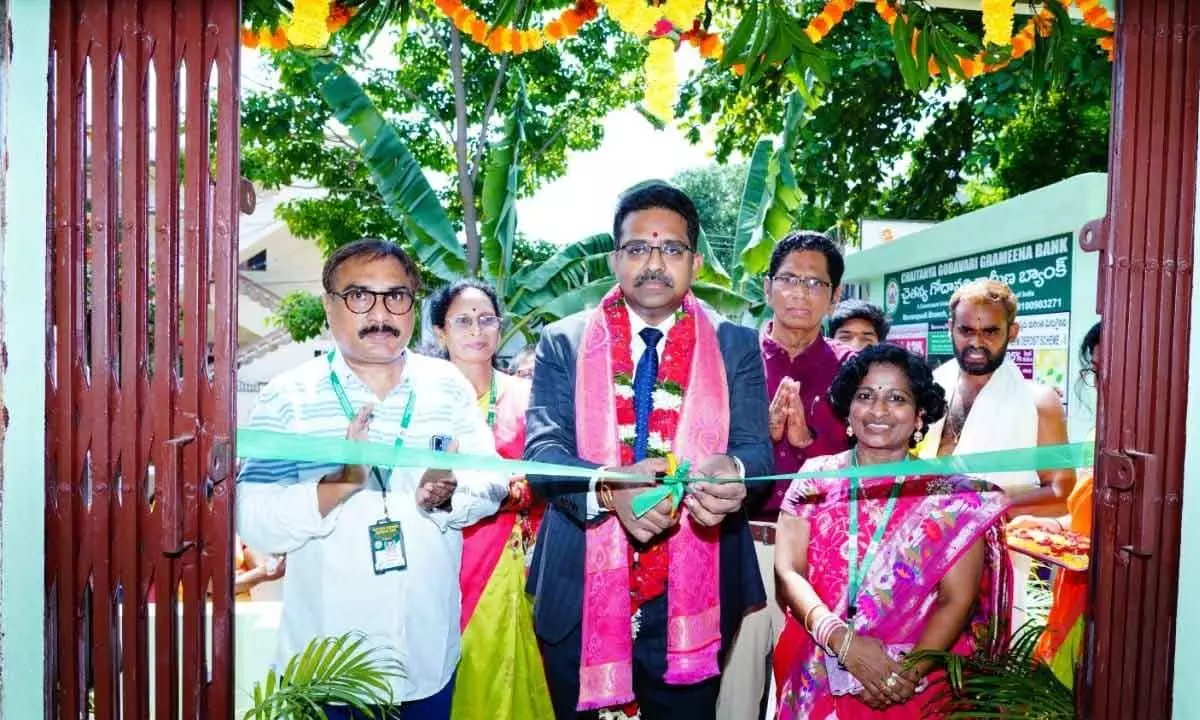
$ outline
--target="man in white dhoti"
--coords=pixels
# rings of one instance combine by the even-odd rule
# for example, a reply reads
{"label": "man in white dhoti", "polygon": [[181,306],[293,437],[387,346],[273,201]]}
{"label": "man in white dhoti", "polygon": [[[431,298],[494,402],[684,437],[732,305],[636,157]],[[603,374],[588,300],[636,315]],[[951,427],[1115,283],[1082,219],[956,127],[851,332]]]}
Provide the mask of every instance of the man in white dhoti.
{"label": "man in white dhoti", "polygon": [[[1067,443],[1066,419],[1059,395],[1051,387],[1026,379],[1007,353],[1008,345],[1018,337],[1017,299],[1007,284],[982,278],[959,287],[950,300],[950,333],[956,357],[934,371],[934,378],[945,390],[948,407],[945,419],[932,425],[918,450],[922,457],[977,453]],[[1010,498],[1014,512],[1029,514],[1061,513],[1075,482],[1074,470],[1045,470],[981,474],[983,478],[1003,488]],[[1027,556],[1014,554],[1014,628],[1024,621],[1024,591],[1032,563]]]}

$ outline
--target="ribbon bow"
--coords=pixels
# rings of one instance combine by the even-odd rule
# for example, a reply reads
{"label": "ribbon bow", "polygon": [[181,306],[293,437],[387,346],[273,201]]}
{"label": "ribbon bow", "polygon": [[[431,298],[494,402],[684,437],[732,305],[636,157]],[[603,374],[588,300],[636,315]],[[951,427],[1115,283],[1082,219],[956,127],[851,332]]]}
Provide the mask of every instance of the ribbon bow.
{"label": "ribbon bow", "polygon": [[673,512],[677,508],[684,498],[687,484],[691,481],[688,475],[690,468],[690,461],[679,464],[672,453],[668,453],[666,457],[668,465],[667,473],[661,480],[660,484],[641,493],[632,499],[631,508],[636,517],[641,518],[666,498],[670,498]]}

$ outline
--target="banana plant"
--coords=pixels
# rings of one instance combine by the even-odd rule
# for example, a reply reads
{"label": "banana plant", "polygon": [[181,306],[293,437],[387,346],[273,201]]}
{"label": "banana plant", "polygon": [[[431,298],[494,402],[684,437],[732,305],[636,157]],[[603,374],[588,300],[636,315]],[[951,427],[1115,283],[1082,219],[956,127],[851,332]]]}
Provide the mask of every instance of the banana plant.
{"label": "banana plant", "polygon": [[421,263],[437,276],[446,279],[461,276],[465,271],[465,253],[446,212],[420,166],[411,154],[395,129],[384,117],[361,87],[338,63],[327,57],[313,57],[311,72],[322,96],[340,122],[347,127],[365,162],[386,208],[403,226]]}
{"label": "banana plant", "polygon": [[[513,103],[500,142],[490,150],[482,180],[480,209],[483,222],[482,273],[494,286],[509,315],[516,319],[506,330],[502,343],[520,334],[531,339],[541,325],[597,304],[613,282],[608,260],[614,246],[612,236],[601,233],[565,247],[541,265],[514,268],[514,248],[518,235],[516,204],[520,188],[524,120],[529,110],[523,82],[518,74]],[[349,130],[366,163],[385,206],[401,223],[419,261],[437,277],[449,282],[466,274],[465,250],[430,183],[393,126],[388,123],[359,84],[331,59],[314,57],[311,71],[326,102]],[[749,279],[762,271],[775,239],[786,230],[797,198],[789,151],[802,109],[790,106],[782,147],[763,160],[757,150],[743,197],[743,222],[739,222],[737,253],[742,262],[730,272],[723,267],[701,229],[697,250],[705,260],[693,286],[698,298],[730,317],[742,317],[763,306],[761,288]],[[322,327],[323,318],[281,316],[277,319],[297,341],[314,337],[313,327]],[[303,307],[316,308],[319,304],[310,302]]]}
{"label": "banana plant", "polygon": [[792,230],[803,196],[799,188],[793,163],[793,149],[796,143],[796,133],[805,120],[805,109],[812,94],[808,89],[793,91],[788,99],[783,128],[778,145],[770,138],[760,139],[752,152],[742,193],[734,239],[734,256],[739,260],[731,273],[731,290],[748,300],[743,323],[758,324],[768,315],[761,279],[768,270],[770,258],[776,244]]}

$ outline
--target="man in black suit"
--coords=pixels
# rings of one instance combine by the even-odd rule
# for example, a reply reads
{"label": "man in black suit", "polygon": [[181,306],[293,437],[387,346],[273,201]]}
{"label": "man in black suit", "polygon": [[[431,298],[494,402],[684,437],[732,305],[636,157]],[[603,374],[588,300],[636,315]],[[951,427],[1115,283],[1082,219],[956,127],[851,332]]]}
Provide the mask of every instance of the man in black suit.
{"label": "man in black suit", "polygon": [[[725,407],[704,407],[703,415],[733,418],[719,433],[724,441],[716,452],[692,459],[691,478],[741,478],[770,473],[772,466],[767,395],[757,335],[753,330],[723,320],[697,303],[689,290],[702,258],[696,254],[700,220],[691,199],[673,187],[655,182],[634,188],[620,198],[614,220],[615,248],[609,259],[618,284],[599,309],[576,314],[546,327],[538,344],[531,402],[527,416],[526,459],[598,469],[590,481],[557,477],[532,478],[551,502],[542,524],[528,585],[535,598],[535,622],[557,718],[594,718],[598,714],[578,712],[584,622],[585,553],[594,529],[616,521],[624,531],[618,542],[628,543],[633,620],[632,689],[642,720],[714,718],[719,682],[715,662],[706,676],[688,684],[666,682],[670,585],[645,581],[656,561],[661,575],[663,548],[682,532],[706,533],[719,568],[719,579],[707,568],[694,568],[695,582],[713,582],[718,588],[720,657],[745,613],[766,600],[742,503],[747,493],[743,482],[692,482],[679,513],[668,498],[639,518],[631,509],[631,501],[668,468],[663,455],[672,442],[646,429],[660,421],[648,419],[658,403],[679,406],[664,393],[657,363],[677,363],[681,345],[672,343],[674,324],[686,322],[688,308],[704,315],[714,365],[722,364],[726,387],[715,389]],[[595,322],[629,324],[609,338],[624,337],[629,347],[613,351],[613,379],[601,378],[601,389],[616,398],[633,396],[633,412],[625,405],[625,426],[612,425],[612,445],[621,445],[619,468],[582,459],[594,441],[577,433],[576,397],[581,339]],[[608,469],[613,474],[645,476],[647,486],[604,481]],[[621,351],[636,370],[622,383],[618,362]],[[688,414],[689,389],[684,396],[682,413]],[[596,407],[590,393],[578,399]],[[578,385],[596,388],[595,377]],[[636,429],[628,416],[637,413]]]}

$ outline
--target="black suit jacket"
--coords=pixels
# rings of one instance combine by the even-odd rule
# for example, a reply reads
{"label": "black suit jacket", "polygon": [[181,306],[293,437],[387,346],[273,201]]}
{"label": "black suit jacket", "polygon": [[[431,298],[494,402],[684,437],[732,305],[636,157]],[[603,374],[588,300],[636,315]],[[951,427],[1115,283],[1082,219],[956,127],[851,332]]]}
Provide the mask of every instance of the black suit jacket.
{"label": "black suit jacket", "polygon": [[[535,596],[535,632],[545,643],[558,643],[581,623],[588,479],[533,476],[534,486],[551,502],[543,521],[532,563],[527,589]],[[526,459],[582,467],[597,466],[578,457],[575,432],[575,387],[578,346],[591,312],[582,312],[545,327],[538,345],[530,405],[527,414]],[[731,423],[727,453],[742,460],[747,477],[772,473],[773,462],[768,430],[768,401],[758,336],[754,331],[710,314],[716,330],[727,377]],[[746,611],[764,605],[766,597],[744,511],[726,518],[721,528],[720,567],[720,590],[723,646],[728,644]]]}

